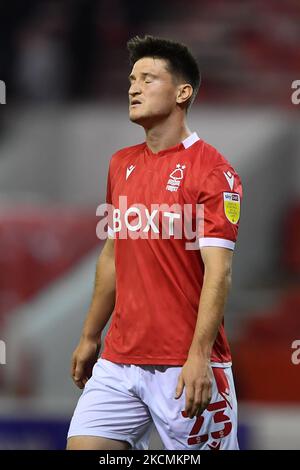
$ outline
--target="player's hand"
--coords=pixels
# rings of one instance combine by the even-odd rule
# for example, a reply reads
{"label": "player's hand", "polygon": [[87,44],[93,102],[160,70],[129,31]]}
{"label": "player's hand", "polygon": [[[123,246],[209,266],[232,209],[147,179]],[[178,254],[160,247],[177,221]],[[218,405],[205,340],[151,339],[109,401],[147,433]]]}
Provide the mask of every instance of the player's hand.
{"label": "player's hand", "polygon": [[178,381],[175,398],[178,399],[182,394],[185,386],[185,408],[184,413],[186,417],[192,418],[196,416],[200,416],[210,402],[212,397],[212,389],[213,375],[210,363],[210,361],[197,354],[190,355],[182,368]]}
{"label": "player's hand", "polygon": [[71,376],[74,382],[80,389],[84,388],[85,384],[92,375],[92,370],[94,365],[97,360],[100,348],[99,340],[94,340],[85,338],[81,338],[79,343],[72,356],[71,367]]}

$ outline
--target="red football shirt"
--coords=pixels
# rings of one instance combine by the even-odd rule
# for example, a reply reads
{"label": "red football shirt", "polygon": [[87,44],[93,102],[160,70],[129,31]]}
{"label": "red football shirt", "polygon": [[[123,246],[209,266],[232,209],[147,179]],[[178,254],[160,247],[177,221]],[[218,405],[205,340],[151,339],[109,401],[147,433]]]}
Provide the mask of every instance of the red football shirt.
{"label": "red football shirt", "polygon": [[[240,178],[225,158],[214,148],[202,140],[194,133],[177,145],[154,154],[145,143],[122,149],[113,155],[110,164],[107,188],[107,203],[113,205],[113,214],[109,223],[109,234],[115,238],[116,300],[111,322],[105,341],[102,357],[117,363],[164,365],[183,365],[186,360],[195,329],[204,272],[204,267],[199,247],[210,246],[224,247],[233,250],[236,242],[242,192]],[[231,362],[230,351],[222,322],[212,352],[211,362],[221,364]]]}

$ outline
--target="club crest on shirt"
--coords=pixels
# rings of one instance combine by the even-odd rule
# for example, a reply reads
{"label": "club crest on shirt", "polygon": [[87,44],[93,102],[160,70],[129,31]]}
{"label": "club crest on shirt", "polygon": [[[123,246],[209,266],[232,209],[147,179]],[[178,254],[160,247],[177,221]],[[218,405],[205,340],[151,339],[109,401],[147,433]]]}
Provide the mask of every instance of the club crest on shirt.
{"label": "club crest on shirt", "polygon": [[227,218],[232,224],[237,224],[239,220],[240,216],[240,195],[237,193],[225,192],[223,193],[224,203],[224,211]]}
{"label": "club crest on shirt", "polygon": [[173,192],[173,191],[177,191],[180,186],[181,180],[183,179],[184,175],[184,170],[187,166],[178,164],[177,163],[175,171],[174,169],[169,176],[169,179],[166,188],[166,190]]}

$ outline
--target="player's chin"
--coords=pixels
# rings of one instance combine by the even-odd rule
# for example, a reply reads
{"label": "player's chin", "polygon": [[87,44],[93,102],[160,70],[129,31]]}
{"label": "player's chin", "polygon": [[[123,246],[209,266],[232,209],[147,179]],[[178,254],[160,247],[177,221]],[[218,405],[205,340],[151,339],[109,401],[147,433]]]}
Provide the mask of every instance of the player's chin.
{"label": "player's chin", "polygon": [[132,122],[136,123],[141,124],[145,121],[145,116],[144,116],[140,113],[135,110],[129,110],[129,118]]}

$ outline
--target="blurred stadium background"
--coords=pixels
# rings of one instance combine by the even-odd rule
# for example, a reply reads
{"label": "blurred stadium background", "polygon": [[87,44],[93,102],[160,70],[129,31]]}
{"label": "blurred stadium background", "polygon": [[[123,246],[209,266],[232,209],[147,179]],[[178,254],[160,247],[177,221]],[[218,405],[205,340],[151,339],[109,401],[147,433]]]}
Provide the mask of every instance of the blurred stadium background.
{"label": "blurred stadium background", "polygon": [[[95,263],[103,244],[96,237],[96,206],[105,200],[107,167],[111,155],[116,149],[144,140],[143,132],[127,120],[127,76],[129,69],[125,43],[133,35],[146,33],[183,41],[190,46],[199,61],[203,83],[189,120],[190,128],[225,154],[241,175],[244,189],[241,226],[234,264],[233,286],[226,312],[226,322],[234,356],[234,369],[239,404],[240,442],[243,449],[300,449],[300,366],[292,362],[292,342],[300,338],[300,109],[291,102],[291,82],[300,78],[300,0],[229,0],[151,1],[123,0],[25,1],[10,0],[0,5],[0,79],[6,82],[7,104],[0,107],[0,339],[6,343],[6,364],[0,364],[0,449],[64,449],[68,424],[79,394],[69,378],[70,357],[76,345],[92,293]],[[160,448],[160,441],[154,433],[151,448]]]}

